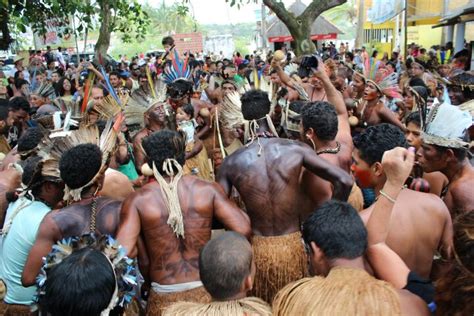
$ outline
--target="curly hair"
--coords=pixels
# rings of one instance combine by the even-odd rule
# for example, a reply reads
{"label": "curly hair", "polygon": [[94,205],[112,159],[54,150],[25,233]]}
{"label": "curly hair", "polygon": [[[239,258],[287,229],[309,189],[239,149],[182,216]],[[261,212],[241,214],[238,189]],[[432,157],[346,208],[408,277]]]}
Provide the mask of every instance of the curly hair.
{"label": "curly hair", "polygon": [[241,98],[242,108],[242,114],[246,120],[254,120],[260,119],[264,117],[270,112],[271,103],[266,92],[259,90],[250,90],[244,94]]}
{"label": "curly hair", "polygon": [[70,149],[63,154],[59,162],[60,177],[69,188],[74,189],[80,188],[90,182],[99,171],[102,165],[102,153],[99,147],[93,144],[80,144]]}
{"label": "curly hair", "polygon": [[437,306],[437,315],[471,315],[474,311],[474,302],[472,294],[472,290],[474,287],[474,210],[459,216],[454,223],[454,232],[453,241],[456,258],[453,263],[451,270],[436,282],[437,293],[435,299]]}
{"label": "curly hair", "polygon": [[334,140],[337,134],[338,130],[338,119],[337,114],[334,108],[330,103],[323,101],[319,101],[315,102],[309,103],[302,108],[302,118],[303,128],[305,132],[311,127],[317,136],[320,140],[327,141]]}
{"label": "curly hair", "polygon": [[166,159],[175,159],[182,167],[185,162],[185,140],[182,134],[175,131],[167,130],[160,130],[144,138],[142,142],[142,146],[147,156],[150,167],[152,167],[151,163],[154,163],[158,171],[162,172],[162,168],[163,164]]}
{"label": "curly hair", "polygon": [[44,136],[43,131],[38,127],[29,127],[18,140],[17,146],[17,150],[20,155],[23,159],[31,156],[32,152],[38,145]]}
{"label": "curly hair", "polygon": [[374,164],[376,162],[381,162],[384,153],[396,147],[408,147],[404,133],[397,127],[391,124],[385,123],[369,127],[354,140],[354,146],[359,150],[359,154],[362,159],[370,165]]}

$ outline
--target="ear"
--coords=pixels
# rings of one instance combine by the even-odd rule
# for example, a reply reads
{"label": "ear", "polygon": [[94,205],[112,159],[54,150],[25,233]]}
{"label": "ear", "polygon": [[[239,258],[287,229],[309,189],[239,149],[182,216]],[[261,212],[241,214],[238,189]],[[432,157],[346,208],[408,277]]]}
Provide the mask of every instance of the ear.
{"label": "ear", "polygon": [[318,247],[314,241],[311,241],[310,244],[312,254],[313,252],[314,260],[317,262],[321,261],[325,256],[323,251]]}
{"label": "ear", "polygon": [[253,288],[253,279],[251,275],[249,274],[244,280],[243,285],[244,291],[247,292],[251,291]]}
{"label": "ear", "polygon": [[313,134],[315,134],[313,128],[309,128],[309,129],[305,131],[305,136],[308,138],[312,138],[316,135]]}
{"label": "ear", "polygon": [[382,164],[379,162],[375,162],[371,167],[375,176],[379,177],[383,175],[383,173],[384,173]]}
{"label": "ear", "polygon": [[458,159],[457,158],[455,155],[454,151],[451,149],[447,149],[444,153],[444,154],[446,157],[446,162],[457,162]]}

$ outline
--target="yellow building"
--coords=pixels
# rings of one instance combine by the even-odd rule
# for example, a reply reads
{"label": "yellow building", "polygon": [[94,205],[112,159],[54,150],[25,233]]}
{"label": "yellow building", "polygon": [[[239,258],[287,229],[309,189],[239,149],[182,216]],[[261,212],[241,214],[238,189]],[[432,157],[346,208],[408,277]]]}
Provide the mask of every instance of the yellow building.
{"label": "yellow building", "polygon": [[[443,32],[447,32],[442,27],[434,28],[443,18],[450,14],[454,14],[458,10],[471,6],[474,0],[407,0],[407,44],[414,42],[427,49],[434,45],[438,45],[453,40],[453,37],[445,34],[443,39]],[[374,47],[380,51],[385,52],[389,52],[398,47],[403,47],[404,41],[404,18],[403,9],[405,0],[392,0],[392,5],[397,7],[396,11],[401,13],[396,15],[382,23],[372,23],[371,18],[379,0],[359,0],[359,8],[363,8],[364,12],[364,38],[363,42],[370,47]],[[465,36],[467,41],[474,40],[474,25],[466,25],[466,29]],[[387,5],[388,1],[383,1],[381,5]]]}

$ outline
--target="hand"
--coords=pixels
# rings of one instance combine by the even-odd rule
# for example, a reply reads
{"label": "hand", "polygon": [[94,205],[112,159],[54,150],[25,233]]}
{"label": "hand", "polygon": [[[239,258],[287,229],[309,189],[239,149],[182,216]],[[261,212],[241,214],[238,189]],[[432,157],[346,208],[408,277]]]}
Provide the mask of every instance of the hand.
{"label": "hand", "polygon": [[410,174],[412,170],[415,158],[415,150],[412,146],[408,149],[398,147],[384,153],[382,160],[382,165],[387,178],[387,182],[399,186],[403,185]]}
{"label": "hand", "polygon": [[326,68],[326,66],[323,61],[320,57],[317,57],[318,61],[318,67],[316,68],[312,68],[313,74],[313,75],[322,80],[327,79],[329,80],[328,74]]}
{"label": "hand", "polygon": [[92,63],[88,63],[87,69],[90,70],[95,70],[95,68],[93,64]]}

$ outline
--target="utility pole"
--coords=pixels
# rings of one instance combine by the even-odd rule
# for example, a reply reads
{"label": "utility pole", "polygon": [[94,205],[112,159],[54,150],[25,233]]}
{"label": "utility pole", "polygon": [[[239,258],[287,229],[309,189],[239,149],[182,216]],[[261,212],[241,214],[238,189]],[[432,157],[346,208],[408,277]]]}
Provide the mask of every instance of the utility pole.
{"label": "utility pole", "polygon": [[357,33],[355,44],[355,48],[360,48],[363,46],[364,42],[364,26],[365,6],[365,0],[359,0],[358,12],[358,16]]}
{"label": "utility pole", "polygon": [[265,52],[266,52],[267,48],[266,29],[266,7],[264,3],[262,1],[261,8],[261,29],[262,47]]}
{"label": "utility pole", "polygon": [[408,0],[405,0],[404,20],[404,45],[403,49],[404,55],[405,61],[407,57],[407,45],[408,37],[407,33],[408,23]]}

